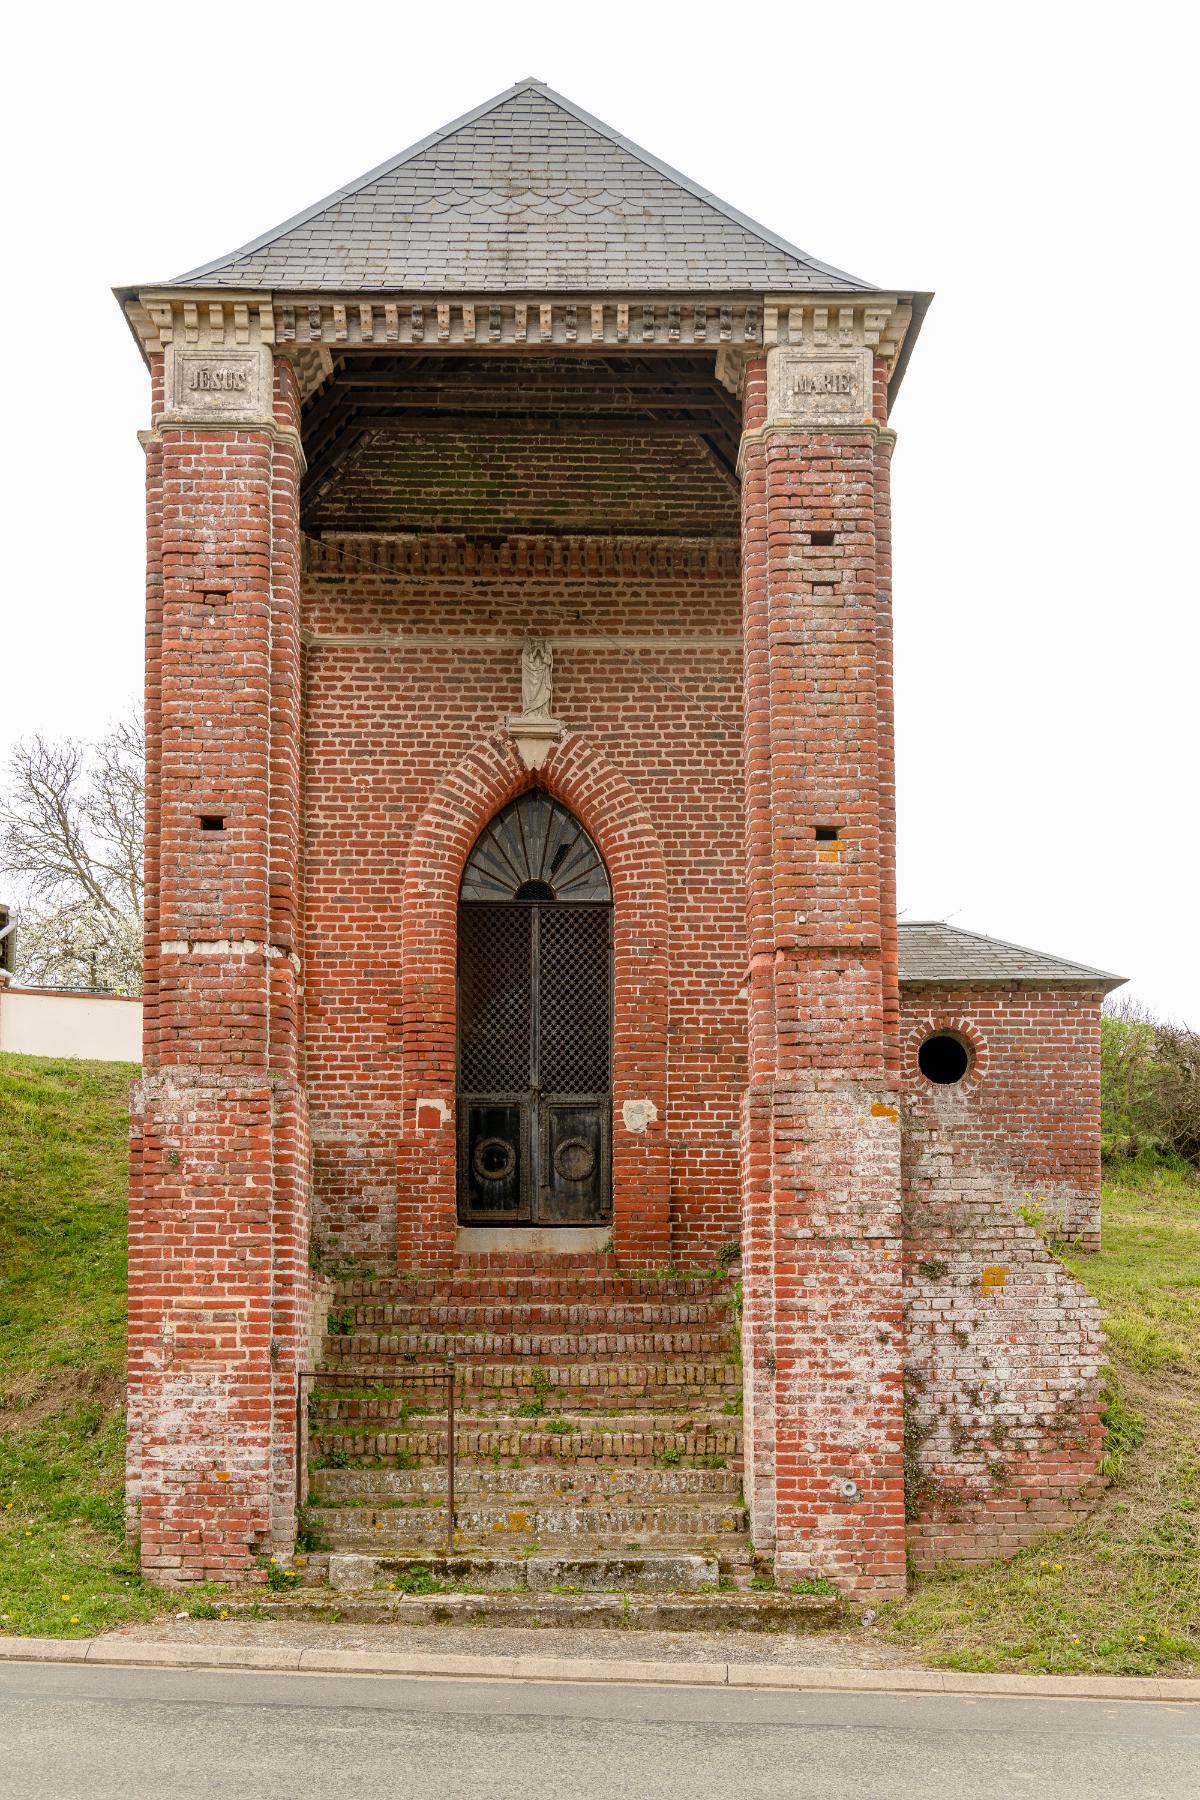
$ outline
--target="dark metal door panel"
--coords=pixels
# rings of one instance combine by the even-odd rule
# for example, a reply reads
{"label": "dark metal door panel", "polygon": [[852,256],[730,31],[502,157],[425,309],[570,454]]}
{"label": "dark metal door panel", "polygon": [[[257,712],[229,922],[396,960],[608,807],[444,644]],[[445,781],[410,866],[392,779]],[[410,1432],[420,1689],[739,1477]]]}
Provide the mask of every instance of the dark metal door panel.
{"label": "dark metal door panel", "polygon": [[531,1221],[530,1190],[530,1109],[528,1104],[496,1102],[465,1102],[461,1108],[459,1140],[460,1191],[460,1217],[466,1222],[509,1224]]}
{"label": "dark metal door panel", "polygon": [[532,1085],[531,1038],[533,1015],[532,923],[529,908],[501,904],[461,907],[459,914],[459,957],[460,1085],[463,1093],[484,1096],[526,1093]]}
{"label": "dark metal door panel", "polygon": [[589,1099],[566,1101],[542,1100],[540,1111],[540,1190],[538,1198],[538,1220],[544,1224],[597,1225],[611,1217],[608,1159],[608,1104],[598,1096]]}
{"label": "dark metal door panel", "polygon": [[601,1224],[611,1213],[608,1167],[611,994],[610,913],[607,908],[546,906],[539,908],[537,1036],[537,1077],[540,1111],[537,1217],[544,1224]]}
{"label": "dark metal door panel", "polygon": [[466,903],[459,908],[458,1004],[459,1008],[459,1216],[464,1223],[595,1224],[611,1218],[611,910],[608,904],[521,901]]}
{"label": "dark metal door panel", "polygon": [[599,907],[539,906],[537,1085],[544,1095],[604,1094],[608,1091],[611,1034],[610,911]]}

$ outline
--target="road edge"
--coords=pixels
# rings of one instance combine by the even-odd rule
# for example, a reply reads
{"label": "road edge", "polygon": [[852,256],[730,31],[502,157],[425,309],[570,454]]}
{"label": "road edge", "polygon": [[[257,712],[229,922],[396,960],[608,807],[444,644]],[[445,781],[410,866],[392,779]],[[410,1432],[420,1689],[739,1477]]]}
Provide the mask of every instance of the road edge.
{"label": "road edge", "polygon": [[63,1663],[105,1666],[255,1670],[264,1672],[366,1674],[425,1678],[637,1684],[860,1693],[864,1692],[1200,1702],[1200,1678],[984,1674],[913,1668],[853,1668],[726,1662],[672,1662],[562,1657],[433,1654],[402,1655],[371,1651],[138,1641],[112,1637],[81,1639],[43,1639],[0,1636],[0,1663]]}

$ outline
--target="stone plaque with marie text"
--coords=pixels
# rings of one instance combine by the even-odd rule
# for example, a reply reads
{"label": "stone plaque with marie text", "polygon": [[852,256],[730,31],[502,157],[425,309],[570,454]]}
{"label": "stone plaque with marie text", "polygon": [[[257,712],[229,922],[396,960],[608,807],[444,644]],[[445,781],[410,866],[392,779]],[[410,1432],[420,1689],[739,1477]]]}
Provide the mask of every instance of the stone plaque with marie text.
{"label": "stone plaque with marie text", "polygon": [[771,423],[791,421],[806,425],[861,423],[872,416],[872,357],[869,349],[853,348],[825,352],[801,351],[780,347],[769,355],[769,418]]}

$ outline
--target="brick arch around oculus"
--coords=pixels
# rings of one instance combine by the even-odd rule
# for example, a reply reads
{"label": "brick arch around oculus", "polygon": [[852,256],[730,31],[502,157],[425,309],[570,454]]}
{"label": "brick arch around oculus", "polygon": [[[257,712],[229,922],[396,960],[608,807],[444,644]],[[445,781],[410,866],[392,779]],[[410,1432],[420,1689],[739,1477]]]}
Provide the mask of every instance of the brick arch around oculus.
{"label": "brick arch around oculus", "polygon": [[665,857],[649,814],[624,773],[584,736],[570,733],[554,745],[540,770],[527,769],[505,735],[497,735],[478,744],[444,777],[415,828],[406,859],[401,928],[401,1028],[403,1051],[403,1125],[399,1152],[397,1250],[401,1267],[436,1267],[454,1260],[456,1238],[456,988],[458,897],[463,866],[482,829],[502,807],[527,789],[540,786],[572,811],[594,840],[609,870],[614,912],[613,1244],[620,1262],[639,1265],[670,1254],[670,1173],[667,1135],[668,895]]}

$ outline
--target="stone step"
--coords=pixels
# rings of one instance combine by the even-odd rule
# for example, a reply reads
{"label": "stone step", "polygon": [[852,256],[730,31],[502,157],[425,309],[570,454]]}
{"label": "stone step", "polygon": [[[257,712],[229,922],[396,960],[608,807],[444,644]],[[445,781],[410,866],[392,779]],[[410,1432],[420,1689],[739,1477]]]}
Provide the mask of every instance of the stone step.
{"label": "stone step", "polygon": [[[564,1411],[626,1411],[641,1407],[652,1410],[681,1408],[691,1401],[710,1404],[740,1395],[743,1374],[739,1364],[701,1360],[659,1361],[618,1361],[562,1364],[527,1362],[461,1363],[456,1373],[456,1403],[475,1412],[502,1410],[520,1415],[519,1406],[540,1406],[542,1416]],[[406,1364],[401,1358],[389,1363],[378,1356],[360,1360],[344,1357],[336,1370],[321,1370],[322,1385],[316,1386],[318,1417],[336,1388],[323,1380],[331,1374],[340,1374],[342,1387],[360,1395],[367,1386],[383,1387],[397,1407],[444,1409],[446,1402],[446,1371],[436,1365]]]}
{"label": "stone step", "polygon": [[557,1299],[456,1299],[356,1301],[330,1311],[331,1331],[336,1334],[399,1331],[459,1337],[466,1335],[605,1334],[662,1330],[730,1334],[731,1309],[719,1299],[682,1300],[568,1301]]}
{"label": "stone step", "polygon": [[284,1621],[316,1620],[323,1623],[407,1626],[426,1624],[593,1630],[715,1631],[734,1630],[795,1632],[832,1629],[842,1621],[844,1608],[838,1597],[734,1590],[708,1594],[536,1594],[532,1592],[471,1594],[459,1592],[424,1595],[371,1592],[346,1594],[315,1587],[226,1603],[230,1614]]}
{"label": "stone step", "polygon": [[351,1277],[334,1282],[332,1310],[367,1302],[387,1304],[478,1304],[494,1301],[605,1305],[610,1302],[644,1302],[658,1304],[720,1300],[732,1290],[725,1276],[645,1273],[548,1271],[544,1268],[508,1273],[462,1270],[421,1277],[389,1276]]}
{"label": "stone step", "polygon": [[[520,1501],[487,1500],[467,1495],[455,1508],[455,1543],[487,1542],[540,1543],[544,1537],[608,1548],[641,1548],[661,1542],[693,1548],[710,1540],[747,1533],[748,1513],[737,1499],[691,1497],[686,1503],[655,1502],[618,1504],[602,1499],[592,1506],[546,1496]],[[309,1517],[319,1537],[337,1550],[445,1544],[447,1528],[445,1501],[439,1505],[426,1503],[358,1506],[320,1503],[309,1508]]]}
{"label": "stone step", "polygon": [[[569,1498],[578,1502],[615,1499],[642,1504],[701,1496],[712,1500],[741,1502],[741,1478],[736,1470],[669,1467],[643,1468],[604,1468],[584,1463],[514,1470],[489,1466],[456,1468],[456,1499],[461,1502],[484,1499],[497,1503]],[[313,1469],[310,1478],[310,1502],[327,1505],[445,1504],[448,1486],[446,1468],[432,1466],[413,1470],[328,1467]]]}
{"label": "stone step", "polygon": [[328,1585],[335,1590],[398,1589],[407,1593],[427,1590],[511,1592],[525,1590],[544,1593],[566,1590],[592,1592],[636,1591],[685,1592],[718,1587],[721,1571],[716,1555],[681,1551],[531,1554],[523,1556],[479,1553],[416,1557],[334,1552],[326,1559]]}
{"label": "stone step", "polygon": [[[460,1467],[495,1466],[497,1462],[582,1467],[592,1465],[646,1468],[669,1458],[677,1466],[696,1459],[719,1459],[735,1470],[742,1460],[741,1416],[701,1415],[688,1419],[633,1413],[619,1417],[563,1418],[552,1421],[570,1429],[553,1431],[536,1419],[498,1415],[485,1419],[462,1417],[456,1420],[456,1451]],[[385,1417],[381,1401],[335,1404],[311,1437],[312,1458],[318,1464],[332,1456],[405,1469],[433,1465],[444,1468],[447,1454],[447,1428],[445,1415],[403,1419],[398,1405]]]}
{"label": "stone step", "polygon": [[621,1331],[582,1333],[554,1332],[525,1334],[480,1332],[453,1334],[417,1329],[392,1333],[369,1330],[326,1336],[323,1343],[323,1365],[327,1369],[435,1361],[443,1363],[450,1351],[467,1364],[510,1362],[514,1359],[548,1365],[563,1363],[651,1362],[667,1359],[694,1362],[721,1358],[724,1340],[712,1331],[690,1330]]}

